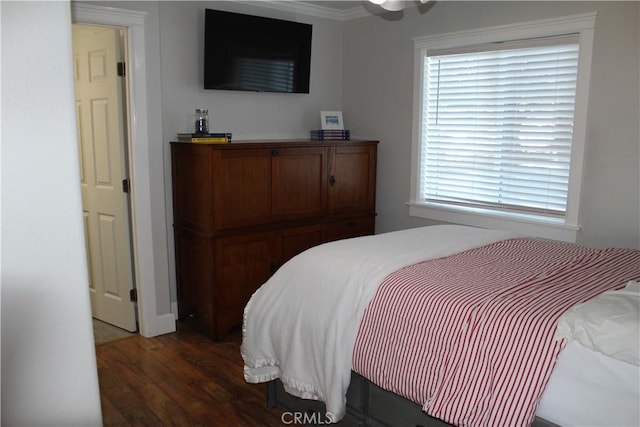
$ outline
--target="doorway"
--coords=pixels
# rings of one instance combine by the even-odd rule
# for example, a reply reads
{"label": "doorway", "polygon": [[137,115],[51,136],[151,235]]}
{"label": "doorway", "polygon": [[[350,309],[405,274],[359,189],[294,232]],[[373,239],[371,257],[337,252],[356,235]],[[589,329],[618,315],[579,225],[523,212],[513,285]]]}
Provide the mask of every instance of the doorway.
{"label": "doorway", "polygon": [[[147,12],[140,10],[125,9],[86,3],[70,2],[72,23],[126,28],[127,40],[127,55],[130,66],[127,71],[129,96],[130,160],[132,178],[130,196],[131,200],[134,249],[133,255],[137,300],[138,330],[140,335],[148,337],[174,332],[176,328],[175,315],[171,312],[158,313],[157,294],[168,291],[170,280],[168,267],[158,264],[156,247],[160,238],[153,235],[151,226],[156,220],[158,210],[151,198],[151,164],[149,153],[153,150],[150,141],[147,104],[148,93],[145,82],[147,78],[146,52],[145,41]],[[146,9],[145,2],[135,4]],[[163,206],[164,198],[160,197]]]}
{"label": "doorway", "polygon": [[132,250],[131,217],[129,191],[128,128],[126,72],[126,30],[114,27],[73,24],[74,73],[83,212],[92,312],[94,318],[133,333],[137,328]]}

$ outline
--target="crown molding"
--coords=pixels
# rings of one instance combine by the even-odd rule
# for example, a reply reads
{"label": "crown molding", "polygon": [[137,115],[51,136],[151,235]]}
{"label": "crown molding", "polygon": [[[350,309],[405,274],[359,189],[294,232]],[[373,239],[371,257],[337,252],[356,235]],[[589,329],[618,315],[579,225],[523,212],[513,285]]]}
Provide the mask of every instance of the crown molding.
{"label": "crown molding", "polygon": [[122,26],[123,24],[132,25],[143,25],[145,17],[148,13],[140,11],[135,11],[124,9],[97,5],[72,2],[71,5],[72,20],[88,24],[93,23],[97,20],[101,25],[107,25]]}
{"label": "crown molding", "polygon": [[243,3],[265,8],[267,8],[315,17],[339,21],[346,21],[371,15],[364,7],[358,6],[344,10],[338,10],[333,8],[317,5],[310,4],[293,0],[250,0],[248,1],[242,1]]}

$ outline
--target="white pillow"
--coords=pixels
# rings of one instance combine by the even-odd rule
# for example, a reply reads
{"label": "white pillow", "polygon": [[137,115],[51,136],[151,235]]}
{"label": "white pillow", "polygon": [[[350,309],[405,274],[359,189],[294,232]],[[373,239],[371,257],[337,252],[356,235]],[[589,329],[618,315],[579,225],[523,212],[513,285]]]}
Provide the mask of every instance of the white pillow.
{"label": "white pillow", "polygon": [[625,362],[640,366],[640,283],[635,281],[629,281],[624,289],[607,291],[584,303],[575,306],[565,313],[559,320],[556,336],[557,339],[565,338],[569,341],[576,341],[585,347]]}

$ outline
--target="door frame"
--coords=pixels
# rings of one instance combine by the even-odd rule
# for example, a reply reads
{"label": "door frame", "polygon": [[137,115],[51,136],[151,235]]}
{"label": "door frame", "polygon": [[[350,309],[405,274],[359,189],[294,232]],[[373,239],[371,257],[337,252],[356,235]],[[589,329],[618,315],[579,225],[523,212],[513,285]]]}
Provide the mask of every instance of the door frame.
{"label": "door frame", "polygon": [[127,75],[129,91],[126,99],[129,122],[129,143],[128,148],[131,185],[131,223],[134,273],[137,292],[137,304],[139,331],[142,336],[149,337],[176,331],[175,317],[172,313],[158,316],[155,283],[155,263],[153,254],[152,213],[148,154],[150,150],[148,130],[146,77],[145,48],[145,20],[146,12],[83,4],[71,3],[72,23],[95,25],[103,25],[124,28],[127,32]]}

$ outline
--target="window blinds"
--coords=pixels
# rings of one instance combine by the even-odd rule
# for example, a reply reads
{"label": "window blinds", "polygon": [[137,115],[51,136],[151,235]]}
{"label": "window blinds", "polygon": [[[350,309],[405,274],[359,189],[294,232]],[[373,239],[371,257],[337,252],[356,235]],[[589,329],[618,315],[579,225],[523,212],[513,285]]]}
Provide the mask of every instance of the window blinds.
{"label": "window blinds", "polygon": [[566,211],[578,59],[578,44],[576,37],[523,43],[499,45],[485,50],[476,48],[463,52],[446,51],[430,52],[425,59],[420,192],[424,201],[541,214],[547,216],[563,216]]}

